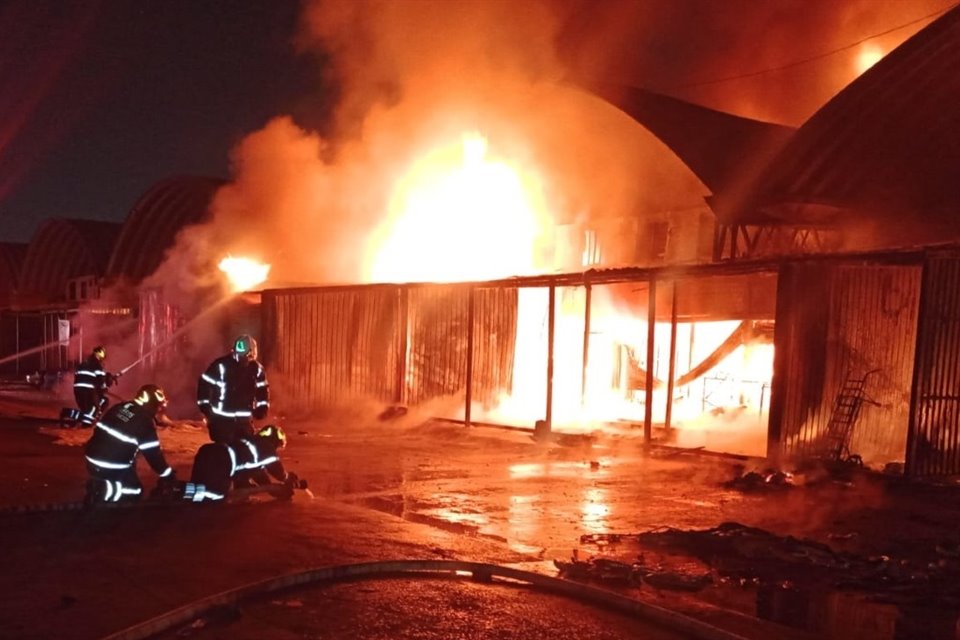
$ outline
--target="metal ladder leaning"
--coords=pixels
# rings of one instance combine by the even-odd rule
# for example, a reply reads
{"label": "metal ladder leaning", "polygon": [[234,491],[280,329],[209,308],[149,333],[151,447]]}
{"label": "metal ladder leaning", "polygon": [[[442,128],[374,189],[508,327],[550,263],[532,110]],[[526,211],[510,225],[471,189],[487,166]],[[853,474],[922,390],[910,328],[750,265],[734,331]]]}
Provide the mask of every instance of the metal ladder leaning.
{"label": "metal ladder leaning", "polygon": [[860,378],[847,377],[838,392],[834,404],[832,413],[825,430],[825,444],[823,452],[828,459],[839,461],[858,460],[859,456],[851,455],[849,447],[852,434],[864,402],[879,406],[879,404],[866,396],[865,391],[868,380],[871,375],[877,373],[880,369],[874,369],[866,373]]}

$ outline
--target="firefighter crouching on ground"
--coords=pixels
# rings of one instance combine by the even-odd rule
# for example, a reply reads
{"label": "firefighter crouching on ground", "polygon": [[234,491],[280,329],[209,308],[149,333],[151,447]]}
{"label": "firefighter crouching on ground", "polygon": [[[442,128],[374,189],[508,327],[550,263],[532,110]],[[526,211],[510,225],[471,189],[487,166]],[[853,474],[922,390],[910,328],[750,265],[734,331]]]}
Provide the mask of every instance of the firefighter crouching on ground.
{"label": "firefighter crouching on ground", "polygon": [[195,502],[207,500],[223,500],[229,493],[236,476],[241,473],[250,475],[257,484],[263,486],[271,484],[270,476],[284,484],[291,493],[295,488],[306,489],[306,483],[295,474],[286,472],[278,454],[286,445],[286,435],[279,426],[270,425],[261,429],[255,436],[240,439],[231,443],[204,444],[196,453],[190,481],[183,486],[183,498]]}
{"label": "firefighter crouching on ground", "polygon": [[107,408],[108,400],[106,395],[108,387],[115,383],[120,374],[111,374],[104,370],[103,365],[106,356],[104,346],[96,346],[86,359],[79,363],[74,374],[74,395],[78,408],[78,412],[71,412],[71,415],[61,415],[61,419],[70,422],[80,421],[82,427],[92,427],[96,422],[98,416]]}
{"label": "firefighter crouching on ground", "polygon": [[87,483],[86,502],[116,502],[129,499],[139,499],[142,493],[142,487],[136,471],[136,458],[141,452],[162,483],[175,484],[176,478],[173,469],[168,465],[161,448],[155,425],[156,416],[162,412],[167,403],[163,390],[155,385],[149,384],[141,387],[132,401],[123,402],[114,406],[99,420],[85,449],[87,468],[91,477]]}
{"label": "firefighter crouching on ground", "polygon": [[259,420],[266,418],[269,410],[269,388],[263,367],[257,360],[257,343],[250,335],[241,335],[235,340],[231,353],[215,360],[200,377],[197,388],[197,405],[206,420],[211,440],[216,443],[228,443],[253,436],[252,417]]}

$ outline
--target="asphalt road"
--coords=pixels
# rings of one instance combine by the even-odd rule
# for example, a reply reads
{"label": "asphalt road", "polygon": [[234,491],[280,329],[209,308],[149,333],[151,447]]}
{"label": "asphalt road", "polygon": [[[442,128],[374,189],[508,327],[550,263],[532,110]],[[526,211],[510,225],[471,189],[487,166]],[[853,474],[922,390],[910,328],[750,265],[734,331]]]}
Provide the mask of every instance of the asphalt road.
{"label": "asphalt road", "polygon": [[[848,550],[866,554],[924,550],[960,530],[960,504],[931,489],[891,492],[873,482],[767,495],[743,494],[720,486],[734,471],[730,461],[690,456],[660,458],[646,453],[636,438],[566,439],[547,444],[535,444],[527,434],[405,420],[383,423],[358,414],[285,425],[291,441],[283,456],[288,468],[309,480],[315,499],[300,494],[290,503],[264,501],[246,505],[84,513],[0,514],[0,548],[6,551],[0,576],[0,639],[94,639],[203,597],[277,575],[324,565],[394,559],[457,559],[505,564],[556,575],[553,560],[567,560],[574,552],[635,561],[635,548],[600,548],[579,543],[581,534],[638,532],[659,526],[710,527],[730,519],[783,534],[810,536],[826,542],[836,532]],[[80,500],[85,472],[80,447],[89,433],[59,430],[28,416],[55,416],[58,406],[31,398],[0,399],[0,484],[0,505]],[[643,587],[628,594],[689,613],[752,638],[803,638],[809,635],[740,615],[754,613],[755,594],[708,589],[693,596]],[[835,599],[819,614],[823,620],[803,623],[815,637],[892,638],[898,612],[879,612],[858,601]],[[188,476],[194,450],[207,439],[203,430],[182,425],[161,431],[161,441],[180,477]],[[399,588],[381,595],[398,608],[412,607],[404,621],[416,622],[426,611]],[[436,604],[447,585],[424,594],[432,616],[455,616],[456,607]],[[492,597],[498,606],[521,613],[520,605],[478,588],[469,592],[478,603]],[[375,608],[379,597],[365,585],[344,585],[342,598],[369,598]],[[545,637],[561,637],[547,627],[555,614],[538,617]],[[151,472],[144,465],[139,472],[149,488],[154,483]],[[542,609],[566,611],[571,605],[543,603]],[[851,634],[871,622],[870,636]],[[359,603],[350,606],[361,619],[367,617]],[[318,632],[336,622],[320,617]],[[278,629],[276,637],[289,637],[290,629]]]}
{"label": "asphalt road", "polygon": [[164,640],[187,638],[194,640],[262,640],[327,639],[386,640],[401,638],[424,640],[523,640],[532,639],[569,640],[676,640],[684,637],[642,621],[562,597],[505,585],[486,585],[463,581],[412,578],[372,580],[296,590],[246,604],[239,609],[199,620],[159,637]]}

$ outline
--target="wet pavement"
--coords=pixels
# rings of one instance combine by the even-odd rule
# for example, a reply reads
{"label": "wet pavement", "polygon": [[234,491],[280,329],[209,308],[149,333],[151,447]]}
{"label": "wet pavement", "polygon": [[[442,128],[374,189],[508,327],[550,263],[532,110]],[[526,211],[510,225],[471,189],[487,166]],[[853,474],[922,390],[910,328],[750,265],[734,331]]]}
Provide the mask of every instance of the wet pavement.
{"label": "wet pavement", "polygon": [[[284,572],[315,566],[365,560],[452,558],[492,562],[557,575],[555,561],[600,557],[633,563],[650,551],[630,545],[581,543],[581,535],[642,532],[658,527],[705,528],[733,520],[779,533],[806,536],[863,554],[908,552],[935,560],[934,546],[960,529],[960,504],[951,488],[893,487],[870,477],[771,494],[748,494],[722,486],[735,474],[737,461],[661,450],[647,451],[636,436],[562,437],[550,443],[535,443],[528,433],[482,427],[468,429],[445,423],[419,423],[411,414],[390,423],[355,415],[308,422],[286,421],[290,444],[284,455],[286,466],[308,480],[315,500],[299,494],[293,502],[206,508],[143,509],[126,513],[73,513],[0,516],[0,547],[18,550],[0,581],[0,590],[9,595],[0,606],[0,637],[89,639],[195,599]],[[956,618],[949,610],[880,602],[856,592],[715,583],[697,593],[680,593],[648,584],[603,586],[691,614],[751,637],[955,638]],[[0,505],[79,500],[84,472],[79,449],[87,434],[60,430],[21,415],[45,415],[30,398],[20,404],[7,402],[0,443]],[[203,430],[182,424],[161,431],[161,441],[180,477],[188,477],[193,451],[206,439]],[[152,486],[151,472],[142,466],[141,477]],[[779,623],[767,627],[752,615]]]}
{"label": "wet pavement", "polygon": [[684,637],[648,623],[562,597],[505,585],[485,585],[462,581],[417,579],[385,579],[300,589],[253,602],[192,623],[158,637],[162,640],[182,638],[209,640],[229,637],[233,640],[330,639],[384,640],[398,638],[430,640],[524,640],[532,638],[548,638],[552,640],[678,640]]}

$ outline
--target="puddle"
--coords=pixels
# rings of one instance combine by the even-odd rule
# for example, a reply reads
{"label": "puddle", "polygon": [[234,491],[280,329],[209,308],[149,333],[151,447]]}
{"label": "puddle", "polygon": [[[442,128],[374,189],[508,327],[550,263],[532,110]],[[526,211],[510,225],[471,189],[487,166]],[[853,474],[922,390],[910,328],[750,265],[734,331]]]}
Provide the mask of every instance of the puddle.
{"label": "puddle", "polygon": [[466,517],[455,517],[441,510],[432,510],[422,511],[417,509],[418,505],[417,501],[399,494],[381,496],[371,496],[350,502],[398,517],[410,522],[427,525],[439,529],[458,534],[478,536],[502,542],[507,542],[507,538],[482,530],[480,525],[474,523],[472,518]]}
{"label": "puddle", "polygon": [[958,640],[958,624],[960,617],[960,607],[952,611],[915,604],[908,605],[878,602],[875,597],[859,592],[810,590],[776,585],[757,588],[753,614],[760,618],[809,632],[824,638],[852,640]]}

